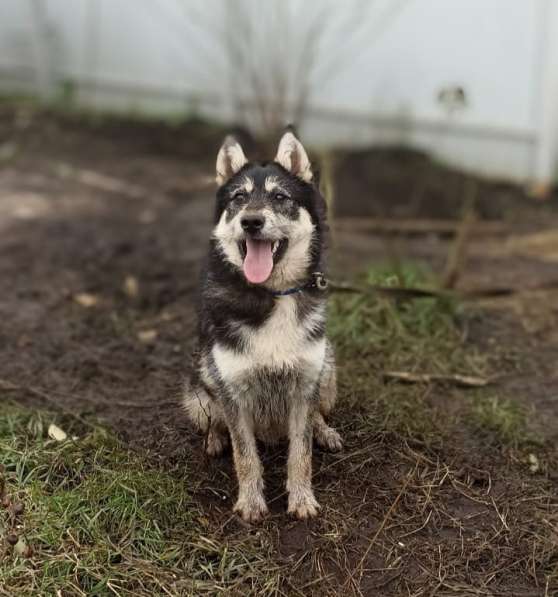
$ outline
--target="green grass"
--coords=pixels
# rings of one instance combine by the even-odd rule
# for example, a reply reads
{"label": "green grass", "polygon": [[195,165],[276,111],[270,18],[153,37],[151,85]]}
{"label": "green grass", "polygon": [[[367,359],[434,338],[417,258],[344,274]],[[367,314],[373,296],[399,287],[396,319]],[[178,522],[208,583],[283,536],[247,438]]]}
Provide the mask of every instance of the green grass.
{"label": "green grass", "polygon": [[[55,595],[59,589],[63,595],[192,595],[239,594],[254,595],[291,594],[288,565],[277,559],[273,521],[256,532],[234,533],[192,496],[193,483],[201,481],[198,473],[187,469],[187,462],[174,472],[156,469],[141,455],[130,451],[106,430],[79,420],[9,407],[0,414],[0,463],[4,466],[5,493],[12,503],[23,503],[24,513],[13,519],[9,508],[0,506],[0,595]],[[348,446],[367,444],[370,434],[394,432],[407,440],[442,445],[458,427],[483,439],[489,437],[488,445],[518,445],[525,435],[526,412],[512,401],[497,396],[490,390],[460,390],[451,385],[405,384],[383,381],[382,372],[393,370],[427,373],[484,375],[488,367],[486,357],[476,352],[464,339],[468,317],[455,302],[445,298],[393,301],[374,294],[333,294],[330,307],[330,335],[337,349],[341,403],[335,418],[340,427],[347,420],[350,430],[343,430]],[[435,288],[436,281],[429,272],[411,263],[393,268],[372,268],[360,278],[360,283]],[[53,421],[66,431],[70,439],[60,443],[48,437],[47,430]],[[21,555],[5,538],[13,531],[33,552]]]}
{"label": "green grass", "polygon": [[534,438],[527,431],[527,413],[525,408],[518,403],[508,398],[503,398],[488,392],[482,392],[474,397],[470,418],[474,428],[478,431],[490,435],[496,443],[518,447],[532,443]]}
{"label": "green grass", "polygon": [[[489,376],[489,356],[480,353],[464,339],[470,314],[465,313],[458,302],[445,296],[410,300],[393,300],[374,293],[354,294],[339,293],[331,297],[329,331],[338,355],[341,394],[351,407],[360,406],[364,428],[394,431],[410,439],[437,442],[446,438],[459,426],[468,425],[475,434],[489,439],[491,444],[518,448],[532,446],[534,438],[527,431],[527,413],[525,408],[513,400],[495,395],[492,389],[460,390],[450,385],[404,384],[384,381],[382,375],[386,370],[449,375],[454,374]],[[411,262],[388,266],[381,265],[371,268],[359,278],[361,288],[373,285],[435,289],[439,283],[429,270]]]}
{"label": "green grass", "polygon": [[[432,392],[422,384],[408,385],[384,381],[382,375],[388,371],[404,371],[414,373],[483,375],[487,360],[463,341],[466,318],[458,302],[444,296],[409,300],[395,300],[373,293],[351,295],[340,293],[333,296],[330,305],[329,333],[336,347],[340,368],[340,393],[351,407],[359,406],[371,425],[417,438],[437,440],[451,429],[451,422],[432,397],[444,393],[451,400],[451,388],[437,388]],[[394,286],[406,288],[436,288],[437,281],[428,270],[414,263],[405,263],[394,266],[381,266],[370,268],[359,280],[361,288],[372,285]]]}
{"label": "green grass", "polygon": [[[366,356],[378,356],[395,367],[417,367],[423,363],[428,363],[431,372],[447,371],[449,364],[448,359],[455,361],[454,356],[461,356],[460,332],[456,325],[458,314],[458,305],[448,298],[425,298],[403,301],[398,301],[375,294],[337,294],[332,297],[330,311],[330,333],[343,357]],[[428,273],[413,264],[406,264],[395,270],[386,267],[372,268],[361,278],[361,287],[369,285],[396,286],[407,288],[419,288],[433,285]]]}
{"label": "green grass", "polygon": [[[4,467],[5,493],[12,503],[23,503],[24,513],[12,522],[9,508],[0,508],[0,595],[55,595],[58,588],[71,595],[161,595],[168,591],[172,594],[213,594],[234,588],[250,595],[275,588],[280,579],[278,568],[268,560],[266,550],[259,551],[248,543],[236,544],[231,540],[219,538],[189,494],[189,472],[180,477],[149,467],[141,457],[126,449],[112,436],[100,428],[84,431],[66,419],[57,423],[70,434],[77,433],[77,438],[59,442],[49,438],[46,432],[53,416],[9,408],[0,415],[0,461]],[[29,557],[20,556],[6,541],[6,536],[14,532],[33,550]]]}

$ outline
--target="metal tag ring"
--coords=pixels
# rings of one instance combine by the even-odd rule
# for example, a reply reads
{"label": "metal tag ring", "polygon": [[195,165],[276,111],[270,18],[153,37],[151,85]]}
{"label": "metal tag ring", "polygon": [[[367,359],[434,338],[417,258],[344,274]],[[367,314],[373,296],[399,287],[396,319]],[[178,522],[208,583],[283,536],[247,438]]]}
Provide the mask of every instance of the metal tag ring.
{"label": "metal tag ring", "polygon": [[328,286],[328,282],[324,275],[320,273],[316,273],[315,276],[315,280],[316,286],[319,290],[324,291],[326,290]]}

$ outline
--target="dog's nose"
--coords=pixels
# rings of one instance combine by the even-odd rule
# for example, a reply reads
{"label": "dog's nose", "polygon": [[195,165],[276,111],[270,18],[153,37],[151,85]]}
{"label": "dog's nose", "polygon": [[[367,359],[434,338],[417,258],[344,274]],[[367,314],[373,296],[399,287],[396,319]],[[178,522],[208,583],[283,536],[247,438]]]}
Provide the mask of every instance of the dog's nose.
{"label": "dog's nose", "polygon": [[259,232],[264,227],[265,223],[265,219],[263,216],[255,215],[251,215],[242,217],[241,221],[241,225],[244,230],[249,233],[253,234]]}

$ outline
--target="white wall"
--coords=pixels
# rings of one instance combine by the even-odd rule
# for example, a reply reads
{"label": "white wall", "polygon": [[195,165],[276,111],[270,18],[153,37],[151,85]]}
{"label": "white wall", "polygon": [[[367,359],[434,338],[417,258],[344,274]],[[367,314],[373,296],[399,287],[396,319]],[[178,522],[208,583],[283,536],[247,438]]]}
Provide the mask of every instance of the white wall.
{"label": "white wall", "polygon": [[[325,68],[331,56],[339,55],[342,70],[328,80],[318,76],[309,100],[314,108],[302,127],[305,137],[315,144],[359,145],[402,142],[434,151],[447,160],[482,173],[525,181],[531,179],[545,182],[554,177],[557,161],[558,121],[558,8],[552,0],[377,0],[366,13],[367,24],[353,37],[332,28],[330,38],[324,40],[321,50]],[[233,114],[227,98],[231,76],[224,45],[218,42],[226,11],[231,10],[232,0],[1,0],[0,5],[0,85],[28,87],[37,83],[35,66],[50,69],[56,78],[65,77],[81,82],[79,101],[103,107],[170,112],[198,107],[207,114],[227,120]],[[464,87],[469,102],[465,109],[449,117],[436,98],[440,89],[451,84]],[[38,41],[35,6],[45,5],[50,26],[50,66]],[[284,0],[292,11],[294,27],[305,27],[305,16],[318,5],[300,0]],[[331,2],[330,18],[340,20],[359,1]],[[264,3],[253,0],[256,18],[260,18]],[[291,52],[300,51],[294,43]],[[282,43],[272,38],[270,44]]]}

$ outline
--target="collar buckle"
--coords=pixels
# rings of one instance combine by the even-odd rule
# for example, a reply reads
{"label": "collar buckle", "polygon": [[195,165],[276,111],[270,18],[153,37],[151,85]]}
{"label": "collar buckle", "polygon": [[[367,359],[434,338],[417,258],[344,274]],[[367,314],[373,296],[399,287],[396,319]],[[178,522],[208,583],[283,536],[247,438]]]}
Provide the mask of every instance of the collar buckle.
{"label": "collar buckle", "polygon": [[302,292],[307,289],[315,288],[322,292],[326,291],[329,285],[328,281],[325,275],[321,272],[313,272],[311,275],[311,280],[302,286],[290,288],[286,290],[282,291],[272,291],[272,295],[276,297],[281,296],[285,296],[293,294]]}
{"label": "collar buckle", "polygon": [[329,284],[327,279],[323,273],[321,272],[313,272],[312,275],[314,279],[314,285],[318,290],[323,291],[327,290]]}

